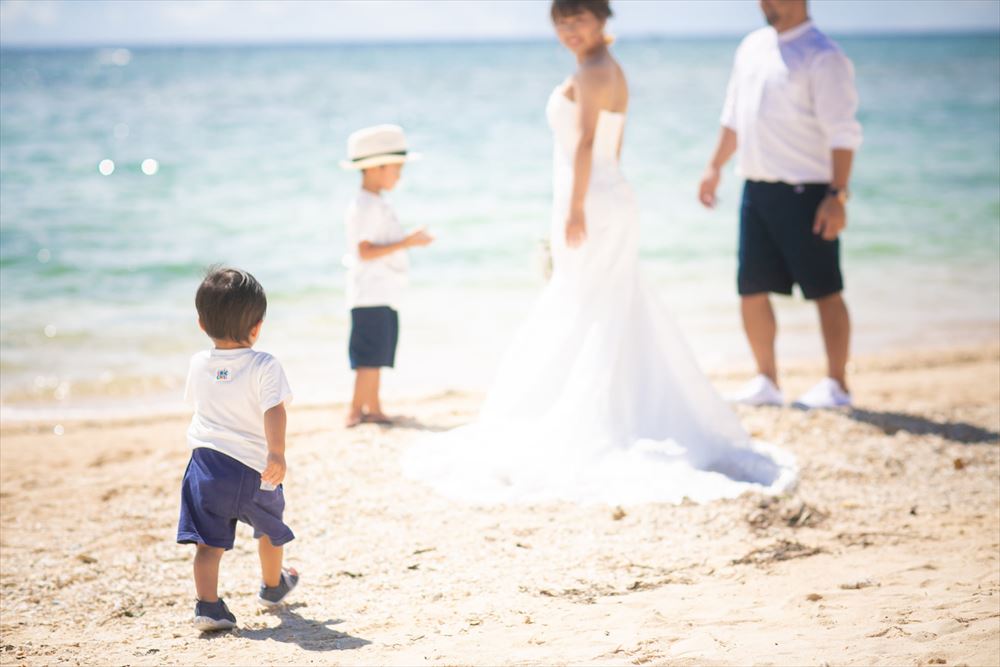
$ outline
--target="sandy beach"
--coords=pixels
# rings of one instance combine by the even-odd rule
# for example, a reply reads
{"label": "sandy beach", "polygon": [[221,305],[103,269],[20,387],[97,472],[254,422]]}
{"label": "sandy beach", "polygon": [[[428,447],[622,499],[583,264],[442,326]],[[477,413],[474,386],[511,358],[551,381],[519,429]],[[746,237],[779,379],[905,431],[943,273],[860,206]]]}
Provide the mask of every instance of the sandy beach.
{"label": "sandy beach", "polygon": [[[788,498],[745,497],[701,505],[471,507],[446,500],[399,474],[398,454],[426,430],[446,429],[471,420],[481,396],[449,393],[392,407],[410,416],[401,427],[342,429],[343,406],[294,407],[290,410],[286,518],[299,537],[286,550],[288,562],[303,571],[302,585],[284,611],[270,613],[256,610],[257,562],[249,528],[240,526],[236,548],[223,559],[221,591],[240,621],[237,631],[202,637],[189,626],[192,608],[191,548],[174,544],[179,484],[188,454],[184,438],[187,416],[63,424],[64,435],[54,435],[52,423],[9,423],[1,430],[0,661],[5,665],[82,664],[720,664],[994,665],[1000,663],[1000,348],[985,347],[861,359],[854,364],[855,411],[806,413],[790,408],[741,408],[744,422],[755,436],[790,448],[800,460],[802,482]],[[809,386],[820,368],[801,364],[785,371],[786,387],[792,394]],[[732,386],[743,377],[735,372],[712,376],[720,390]]]}

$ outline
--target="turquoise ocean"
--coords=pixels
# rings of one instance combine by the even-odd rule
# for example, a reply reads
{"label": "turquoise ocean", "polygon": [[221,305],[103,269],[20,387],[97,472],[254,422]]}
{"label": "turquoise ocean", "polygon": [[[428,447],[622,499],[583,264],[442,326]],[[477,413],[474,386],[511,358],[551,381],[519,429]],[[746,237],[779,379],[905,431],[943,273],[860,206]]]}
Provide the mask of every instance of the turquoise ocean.
{"label": "turquoise ocean", "polygon": [[[349,131],[379,122],[401,123],[424,160],[408,166],[392,201],[405,226],[427,225],[438,238],[434,246],[412,252],[412,286],[401,313],[402,335],[397,367],[385,380],[390,397],[486,388],[505,343],[543,285],[538,244],[549,228],[551,145],[543,110],[548,93],[572,70],[573,61],[553,40],[520,43],[264,46],[115,49],[5,50],[0,53],[0,408],[5,419],[176,410],[189,356],[209,343],[197,328],[193,296],[205,266],[225,262],[252,271],[268,291],[269,309],[260,347],[282,359],[300,403],[345,400],[352,382],[345,353],[349,318],[343,304],[344,209],[358,186],[358,176],[338,169]],[[857,354],[996,341],[1000,330],[1000,35],[844,37],[838,40],[856,65],[865,141],[857,157],[843,253]],[[735,296],[738,177],[728,170],[716,211],[706,211],[695,201],[697,182],[717,135],[719,112],[737,38],[619,40],[614,49],[629,77],[632,95],[622,163],[642,205],[643,265],[706,368],[749,367]],[[823,353],[813,309],[799,298],[779,299],[780,353],[787,358],[820,359]]]}

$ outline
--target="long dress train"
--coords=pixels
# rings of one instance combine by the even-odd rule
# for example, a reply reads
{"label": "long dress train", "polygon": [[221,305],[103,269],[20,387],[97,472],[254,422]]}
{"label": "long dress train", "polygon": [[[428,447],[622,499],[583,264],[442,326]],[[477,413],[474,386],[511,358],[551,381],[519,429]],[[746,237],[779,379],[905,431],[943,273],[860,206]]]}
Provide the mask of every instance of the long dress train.
{"label": "long dress train", "polygon": [[572,159],[577,137],[575,104],[558,89],[550,97],[546,112],[555,137],[554,200],[551,234],[554,274],[507,351],[476,423],[423,438],[403,454],[403,472],[453,498],[482,503],[557,500],[622,504],[653,501],[678,502],[687,497],[696,501],[735,496],[749,489],[772,493],[788,490],[796,481],[797,468],[790,454],[767,444],[752,442],[735,413],[723,402],[701,371],[669,313],[640,275],[638,256],[639,216],[632,190],[620,171],[617,155],[626,115],[601,111],[596,130],[592,173],[585,205],[587,239],[578,249],[565,246],[564,227],[572,182]]}

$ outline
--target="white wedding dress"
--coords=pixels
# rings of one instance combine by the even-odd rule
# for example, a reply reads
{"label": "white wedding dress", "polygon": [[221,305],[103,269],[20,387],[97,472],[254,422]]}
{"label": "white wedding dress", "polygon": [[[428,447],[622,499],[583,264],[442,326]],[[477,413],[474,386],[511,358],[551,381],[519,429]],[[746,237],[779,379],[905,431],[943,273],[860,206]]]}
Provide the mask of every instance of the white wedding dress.
{"label": "white wedding dress", "polygon": [[782,450],[750,440],[733,411],[725,404],[699,369],[685,341],[655,293],[643,281],[638,264],[639,219],[635,198],[620,170],[617,157],[626,115],[602,111],[597,122],[591,179],[585,204],[587,239],[579,248],[567,248],[564,227],[572,184],[572,162],[578,135],[575,104],[557,88],[548,100],[547,116],[555,137],[554,198],[551,233],[553,275],[503,359],[477,422],[421,439],[403,454],[402,464],[405,475],[425,482],[447,497],[479,503],[558,501],[610,504],[694,501],[736,496],[750,489],[773,493],[789,490],[798,476],[794,459]]}

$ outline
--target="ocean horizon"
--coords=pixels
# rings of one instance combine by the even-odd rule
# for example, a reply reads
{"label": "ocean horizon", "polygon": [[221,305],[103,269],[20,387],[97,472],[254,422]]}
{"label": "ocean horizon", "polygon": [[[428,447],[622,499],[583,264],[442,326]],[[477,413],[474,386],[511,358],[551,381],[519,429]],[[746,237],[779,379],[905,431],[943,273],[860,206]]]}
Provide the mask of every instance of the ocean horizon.
{"label": "ocean horizon", "polygon": [[[137,42],[105,40],[82,40],[78,42],[12,42],[0,43],[0,51],[54,51],[126,48],[135,51],[186,48],[216,49],[223,48],[279,48],[352,47],[413,47],[439,45],[449,46],[487,46],[533,44],[555,44],[555,38],[550,35],[540,36],[479,36],[466,38],[446,37],[419,37],[343,39],[312,39],[306,38],[266,40],[262,39],[166,40]],[[825,31],[835,41],[854,38],[873,39],[900,39],[946,37],[998,37],[997,30],[989,28],[930,29],[926,28],[888,30],[875,28],[870,30]],[[723,31],[707,32],[687,31],[683,32],[615,35],[615,44],[664,41],[741,40],[747,31]]]}

